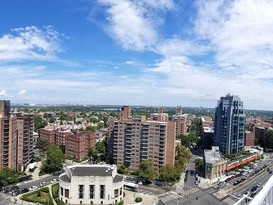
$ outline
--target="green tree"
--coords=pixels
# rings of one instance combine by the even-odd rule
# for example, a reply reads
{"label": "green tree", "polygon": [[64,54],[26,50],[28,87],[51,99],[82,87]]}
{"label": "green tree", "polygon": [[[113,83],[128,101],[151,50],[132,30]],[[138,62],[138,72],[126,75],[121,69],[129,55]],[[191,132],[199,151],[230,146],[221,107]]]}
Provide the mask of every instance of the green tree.
{"label": "green tree", "polygon": [[202,169],[204,164],[203,159],[199,158],[196,158],[194,162],[195,162],[195,167],[200,170]]}
{"label": "green tree", "polygon": [[8,168],[9,167],[5,167],[0,173],[0,187],[3,187],[13,183],[18,182],[18,178],[20,175],[20,173],[17,173],[16,170]]}
{"label": "green tree", "polygon": [[42,128],[43,128],[48,124],[46,120],[45,120],[40,116],[34,116],[34,131],[37,132]]}
{"label": "green tree", "polygon": [[183,145],[179,145],[178,147],[177,145],[177,153],[176,162],[175,164],[176,168],[177,168],[182,171],[183,170],[184,170],[187,163],[189,163],[190,157],[191,159],[191,154],[189,150],[184,146]]}
{"label": "green tree", "polygon": [[49,141],[48,140],[44,140],[39,137],[37,138],[36,147],[38,148],[43,151],[49,150],[48,149],[50,145]]}
{"label": "green tree", "polygon": [[273,149],[273,130],[268,130],[265,135],[265,147],[269,149]]}
{"label": "green tree", "polygon": [[198,140],[198,138],[195,132],[191,132],[186,135],[178,135],[178,137],[177,138],[181,140],[181,144],[188,148],[190,148],[194,143],[196,144]]}
{"label": "green tree", "polygon": [[168,184],[173,183],[180,179],[180,173],[178,169],[177,168],[167,164],[167,165],[161,167],[160,170],[160,174],[159,178],[163,180]]}
{"label": "green tree", "polygon": [[125,165],[121,164],[123,165],[118,165],[117,170],[118,173],[121,174],[126,174],[127,173],[127,169],[126,169]]}
{"label": "green tree", "polygon": [[150,160],[143,160],[140,165],[139,168],[139,176],[145,179],[149,180],[153,180],[157,175],[156,171],[154,169],[153,162]]}
{"label": "green tree", "polygon": [[65,156],[60,148],[54,145],[55,146],[50,146],[47,152],[47,156],[45,160],[42,162],[41,171],[43,173],[51,173],[55,171],[57,171],[61,169],[65,160]]}

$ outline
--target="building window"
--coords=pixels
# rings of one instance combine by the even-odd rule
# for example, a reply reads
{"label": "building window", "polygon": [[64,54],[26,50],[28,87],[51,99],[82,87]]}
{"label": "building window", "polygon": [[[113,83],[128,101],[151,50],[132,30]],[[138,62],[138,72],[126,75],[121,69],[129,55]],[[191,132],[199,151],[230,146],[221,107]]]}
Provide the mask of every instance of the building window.
{"label": "building window", "polygon": [[122,196],[122,186],[120,189],[120,196]]}
{"label": "building window", "polygon": [[67,189],[65,189],[65,197],[68,198],[69,198],[69,190]]}
{"label": "building window", "polygon": [[94,199],[94,194],[95,188],[94,190],[94,185],[90,185],[89,187],[90,191],[90,199]]}
{"label": "building window", "polygon": [[104,199],[105,197],[105,185],[100,185],[100,199]]}
{"label": "building window", "polygon": [[101,204],[103,204],[103,201],[101,201]]}
{"label": "building window", "polygon": [[80,185],[78,186],[79,188],[79,197],[80,199],[84,198],[84,185]]}
{"label": "building window", "polygon": [[63,188],[61,186],[61,196],[63,196]]}
{"label": "building window", "polygon": [[118,191],[120,190],[116,189],[115,188],[114,193],[115,198],[119,197],[118,196]]}
{"label": "building window", "polygon": [[93,205],[94,204],[93,201],[89,201],[91,202],[89,203]]}

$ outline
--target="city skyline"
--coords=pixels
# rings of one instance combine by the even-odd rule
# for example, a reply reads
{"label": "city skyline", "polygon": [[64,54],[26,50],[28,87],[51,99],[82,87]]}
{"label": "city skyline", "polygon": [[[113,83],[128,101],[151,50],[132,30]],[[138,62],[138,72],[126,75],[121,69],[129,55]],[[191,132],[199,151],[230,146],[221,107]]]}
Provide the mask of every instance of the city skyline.
{"label": "city skyline", "polygon": [[119,0],[81,0],[40,1],[28,0],[23,2],[3,0],[0,4],[0,99],[9,99],[14,103],[47,104],[89,104],[116,105],[173,106],[180,105],[184,107],[215,107],[217,100],[228,93],[240,96],[246,109],[273,110],[272,100],[273,72],[271,55],[273,51],[273,2],[268,0],[232,1],[201,1],[151,0],[147,1]]}

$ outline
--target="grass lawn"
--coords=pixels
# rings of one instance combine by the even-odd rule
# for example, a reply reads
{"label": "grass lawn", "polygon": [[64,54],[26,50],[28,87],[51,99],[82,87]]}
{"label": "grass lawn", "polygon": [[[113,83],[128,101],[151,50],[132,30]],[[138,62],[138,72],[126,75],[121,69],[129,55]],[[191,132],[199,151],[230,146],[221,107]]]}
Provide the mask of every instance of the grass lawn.
{"label": "grass lawn", "polygon": [[53,184],[52,187],[52,194],[54,199],[57,198],[58,198],[58,196],[59,184]]}
{"label": "grass lawn", "polygon": [[47,188],[47,192],[45,188],[39,190],[25,194],[21,197],[21,199],[27,201],[36,203],[37,202],[38,202],[45,205],[53,205],[53,201],[49,193],[48,187],[45,187]]}

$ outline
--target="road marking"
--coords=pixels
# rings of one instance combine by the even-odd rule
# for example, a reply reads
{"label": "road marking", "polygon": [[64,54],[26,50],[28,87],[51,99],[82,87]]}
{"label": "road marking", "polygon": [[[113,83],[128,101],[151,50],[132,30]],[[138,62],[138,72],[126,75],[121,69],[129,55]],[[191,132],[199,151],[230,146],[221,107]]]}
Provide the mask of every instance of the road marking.
{"label": "road marking", "polygon": [[235,196],[232,194],[229,195],[239,200],[240,198],[236,196]]}

